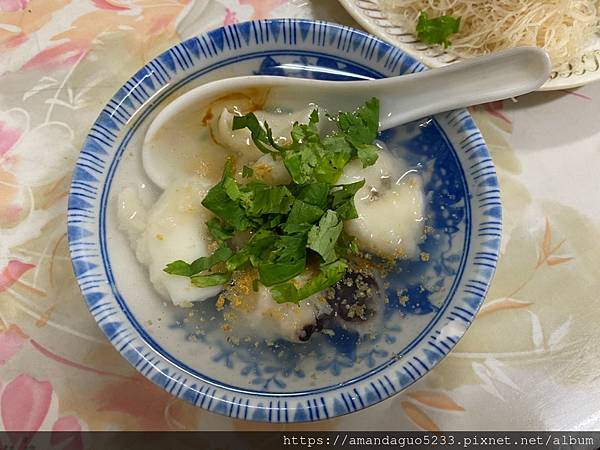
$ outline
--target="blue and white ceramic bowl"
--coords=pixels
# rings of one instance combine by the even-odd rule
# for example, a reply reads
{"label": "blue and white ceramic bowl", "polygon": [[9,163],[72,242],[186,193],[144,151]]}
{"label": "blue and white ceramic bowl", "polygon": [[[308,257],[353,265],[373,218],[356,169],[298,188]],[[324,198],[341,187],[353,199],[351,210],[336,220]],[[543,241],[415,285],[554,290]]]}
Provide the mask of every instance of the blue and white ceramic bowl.
{"label": "blue and white ceramic bowl", "polygon": [[342,80],[380,78],[425,70],[424,66],[402,51],[364,33],[334,24],[301,20],[272,20],[248,22],[225,27],[183,42],[154,59],[131,78],[108,103],[92,127],[77,162],[69,199],[68,236],[74,269],[89,309],[114,346],[137,370],[170,393],[206,409],[236,418],[275,422],[315,421],[356,411],[396,394],[427,373],[454,347],[473,320],[491,281],[498,257],[501,231],[501,208],[498,182],[488,149],[467,110],[458,110],[382,133],[389,148],[422,167],[429,195],[428,214],[432,231],[420,245],[429,261],[404,262],[397,273],[388,277],[388,298],[379,332],[362,339],[339,328],[334,335],[315,335],[308,345],[277,342],[270,346],[240,343],[237,347],[226,342],[216,310],[215,319],[203,324],[203,334],[195,334],[200,309],[210,315],[214,302],[206,302],[191,309],[176,308],[163,300],[151,288],[146,269],[139,264],[116,223],[116,195],[126,184],[151,185],[141,168],[141,142],[151,120],[169,101],[200,84],[225,77],[260,74]]}

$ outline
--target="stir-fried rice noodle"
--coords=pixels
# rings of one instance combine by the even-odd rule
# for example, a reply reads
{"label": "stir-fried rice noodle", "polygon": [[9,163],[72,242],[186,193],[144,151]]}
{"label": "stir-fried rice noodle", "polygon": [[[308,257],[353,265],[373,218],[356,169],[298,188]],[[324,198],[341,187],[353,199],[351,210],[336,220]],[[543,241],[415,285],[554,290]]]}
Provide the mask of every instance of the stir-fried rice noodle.
{"label": "stir-fried rice noodle", "polygon": [[461,57],[468,57],[519,46],[537,46],[545,48],[549,53],[556,68],[560,68],[581,58],[586,46],[598,31],[600,16],[600,1],[594,0],[496,0],[492,1],[470,0],[380,0],[382,7],[391,13],[394,21],[414,32],[419,14],[425,10],[430,17],[449,15],[462,18],[459,32],[450,38],[452,44],[449,51]]}

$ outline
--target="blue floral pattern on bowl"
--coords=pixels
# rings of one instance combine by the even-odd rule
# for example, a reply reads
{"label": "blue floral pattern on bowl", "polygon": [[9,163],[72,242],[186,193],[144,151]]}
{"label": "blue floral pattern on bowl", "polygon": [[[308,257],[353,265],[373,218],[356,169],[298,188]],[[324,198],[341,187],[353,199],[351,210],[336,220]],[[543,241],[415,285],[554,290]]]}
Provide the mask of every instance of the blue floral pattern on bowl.
{"label": "blue floral pattern on bowl", "polygon": [[139,172],[139,151],[135,150],[155,112],[164,104],[194,86],[224,76],[259,74],[341,80],[378,78],[425,70],[422,65],[391,45],[350,28],[320,22],[284,19],[248,22],[226,27],[184,42],[163,53],[135,74],[109,102],[89,132],[76,167],[69,200],[69,241],[75,273],[91,313],[116,348],[142,373],[166,390],[201,407],[237,418],[276,422],[319,420],[356,411],[397,393],[425,374],[451,350],[471,323],[485,295],[498,259],[501,229],[501,205],[497,178],[487,147],[467,111],[458,110],[384,132],[379,139],[424,173],[428,195],[427,234],[420,244],[422,260],[400,262],[385,281],[388,300],[381,308],[377,332],[364,335],[338,326],[325,335],[315,335],[307,345],[284,342],[230,342],[220,326],[214,302],[205,302],[187,310],[164,304],[148,287],[147,275],[133,261],[132,253],[116,228],[111,200],[127,179],[144,177]]}

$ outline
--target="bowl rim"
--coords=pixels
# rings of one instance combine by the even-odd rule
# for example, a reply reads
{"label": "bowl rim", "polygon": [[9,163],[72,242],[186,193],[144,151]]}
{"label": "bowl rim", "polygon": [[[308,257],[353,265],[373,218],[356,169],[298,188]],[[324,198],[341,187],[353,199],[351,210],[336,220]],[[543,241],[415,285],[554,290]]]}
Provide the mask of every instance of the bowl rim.
{"label": "bowl rim", "polygon": [[[245,41],[246,48],[259,47],[264,44],[283,45],[288,52],[297,44],[297,28],[308,33],[304,36],[322,36],[321,55],[332,54],[333,45],[325,42],[326,33],[344,36],[347,41],[360,41],[368,51],[358,57],[366,67],[377,52],[385,51],[390,61],[403,59],[410,64],[410,71],[427,70],[424,66],[401,50],[367,33],[334,23],[303,19],[270,19],[250,21],[224,26],[181,42],[154,58],[123,84],[103,109],[89,131],[76,164],[69,194],[68,209],[68,241],[73,267],[78,283],[91,314],[116,349],[144,376],[172,394],[207,410],[242,419],[275,422],[296,422],[322,420],[361,410],[398,393],[422,377],[449,353],[466,331],[482,303],[494,273],[500,249],[502,214],[497,176],[485,142],[466,110],[458,110],[436,116],[434,122],[452,150],[463,173],[466,191],[465,206],[470,210],[475,197],[468,189],[468,184],[482,168],[478,164],[485,163],[483,180],[477,180],[486,203],[480,203],[475,212],[479,220],[473,222],[465,241],[473,238],[480,244],[471,251],[463,251],[463,260],[469,256],[472,272],[477,265],[478,277],[474,276],[458,311],[451,312],[447,322],[427,344],[415,337],[415,345],[407,354],[414,353],[419,346],[423,347],[418,357],[394,359],[341,384],[299,392],[283,393],[237,388],[202,375],[198,376],[166,359],[137,334],[136,322],[118,300],[118,293],[109,275],[110,270],[103,272],[104,258],[98,255],[94,258],[83,244],[100,245],[98,215],[105,214],[99,201],[108,197],[106,186],[104,162],[117,165],[119,158],[111,153],[116,145],[123,146],[120,133],[138,109],[156,97],[147,93],[165,88],[173,76],[194,66],[193,48],[197,49],[199,61],[219,54],[218,43],[223,52],[238,52],[244,49],[244,33],[254,33],[255,41]],[[459,149],[466,153],[476,148],[478,156],[467,174],[458,154]],[[458,150],[447,134],[457,134],[463,137]],[[284,32],[275,40],[273,30],[289,30],[287,43]],[[448,306],[457,301],[458,283],[455,292],[446,302]],[[479,262],[474,260],[476,248],[487,250],[476,254],[485,254]],[[436,315],[426,327],[433,328],[440,322]],[[105,281],[108,287],[102,292],[100,281]],[[488,232],[482,232],[487,219]],[[101,195],[92,194],[101,190]]]}

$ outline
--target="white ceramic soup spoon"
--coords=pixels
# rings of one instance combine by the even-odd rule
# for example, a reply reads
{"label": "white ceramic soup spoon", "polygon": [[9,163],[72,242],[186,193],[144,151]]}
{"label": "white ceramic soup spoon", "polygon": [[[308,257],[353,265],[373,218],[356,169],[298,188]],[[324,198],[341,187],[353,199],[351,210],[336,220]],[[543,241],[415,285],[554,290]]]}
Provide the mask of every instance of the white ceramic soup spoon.
{"label": "white ceramic soup spoon", "polygon": [[161,111],[151,124],[146,134],[142,158],[145,171],[153,182],[164,189],[169,182],[165,177],[165,157],[159,153],[157,146],[147,145],[162,127],[172,121],[171,126],[176,126],[176,116],[191,108],[198,110],[198,105],[206,105],[216,99],[235,93],[255,89],[268,90],[268,96],[279,104],[305,107],[311,102],[332,114],[341,111],[352,111],[372,97],[377,97],[380,102],[380,130],[391,128],[427,116],[455,109],[518,96],[535,90],[547,81],[551,70],[551,64],[547,51],[534,47],[521,47],[463,61],[451,65],[422,72],[375,80],[345,81],[324,81],[313,79],[271,76],[246,76],[225,79],[204,84],[180,96]]}

